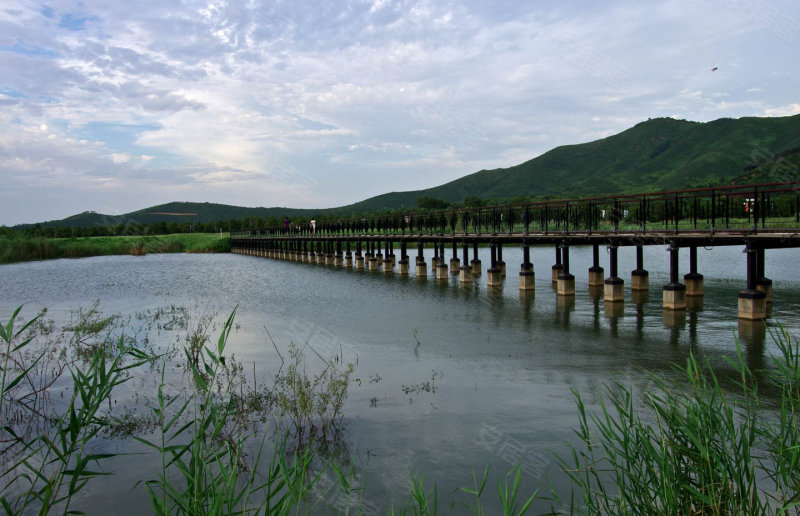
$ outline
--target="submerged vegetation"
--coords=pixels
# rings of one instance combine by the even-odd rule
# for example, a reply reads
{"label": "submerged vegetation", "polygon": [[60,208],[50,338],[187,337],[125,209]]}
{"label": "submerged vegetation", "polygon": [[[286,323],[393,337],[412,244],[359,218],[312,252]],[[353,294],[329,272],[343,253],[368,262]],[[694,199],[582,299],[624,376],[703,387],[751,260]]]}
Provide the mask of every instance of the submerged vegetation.
{"label": "submerged vegetation", "polygon": [[192,233],[156,236],[120,236],[69,238],[54,238],[25,236],[21,234],[10,233],[5,236],[0,236],[0,264],[26,261],[65,258],[76,258],[107,255],[143,255],[153,253],[168,253],[187,252],[191,253],[226,252],[230,251],[230,239],[214,233]]}
{"label": "submerged vegetation", "polygon": [[[77,311],[60,327],[43,311],[24,322],[18,308],[0,328],[0,427],[0,506],[5,514],[68,512],[79,510],[76,496],[97,476],[114,474],[109,467],[114,456],[97,443],[105,436],[131,436],[159,457],[157,471],[142,472],[141,484],[156,514],[431,514],[448,513],[488,514],[488,496],[503,514],[527,514],[535,501],[555,513],[604,514],[799,514],[800,506],[800,351],[792,335],[783,328],[773,334],[779,352],[766,371],[750,372],[741,353],[731,363],[738,376],[722,382],[710,367],[690,356],[679,379],[669,381],[652,375],[644,388],[618,382],[608,383],[600,405],[588,406],[576,391],[577,442],[556,455],[569,488],[527,490],[519,464],[491,485],[488,467],[443,503],[436,485],[420,473],[409,473],[409,499],[382,509],[363,497],[365,482],[353,465],[335,449],[345,428],[344,406],[356,367],[337,359],[329,361],[306,346],[289,345],[286,359],[275,345],[281,362],[271,382],[248,381],[244,366],[228,350],[230,335],[236,330],[235,311],[221,323],[210,310],[194,320],[186,308],[172,306],[125,316],[103,314],[97,304]],[[121,392],[129,378],[154,377],[154,390],[142,406],[126,404]],[[431,380],[401,388],[406,395],[436,392],[442,372],[432,371]],[[164,379],[169,363],[186,372],[178,386]],[[168,338],[170,344],[158,345],[151,341],[151,331]],[[305,348],[315,352],[314,364],[306,358]],[[374,374],[366,385],[378,383],[381,376]]]}

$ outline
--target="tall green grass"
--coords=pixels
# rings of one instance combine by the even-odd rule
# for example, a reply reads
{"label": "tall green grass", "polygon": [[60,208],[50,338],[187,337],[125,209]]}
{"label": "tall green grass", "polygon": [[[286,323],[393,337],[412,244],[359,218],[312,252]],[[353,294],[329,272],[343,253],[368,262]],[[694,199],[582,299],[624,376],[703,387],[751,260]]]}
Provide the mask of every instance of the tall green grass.
{"label": "tall green grass", "polygon": [[[741,352],[730,362],[737,376],[722,383],[711,367],[690,356],[676,381],[653,376],[645,388],[610,381],[598,406],[588,406],[576,391],[577,441],[558,457],[569,491],[550,489],[552,512],[578,514],[665,514],[670,515],[799,514],[800,505],[800,349],[789,332],[781,328],[773,333],[778,352],[767,371],[751,372]],[[353,469],[346,471],[322,454],[325,439],[314,441],[306,431],[268,433],[260,427],[240,424],[247,396],[237,378],[237,364],[226,350],[236,310],[224,322],[217,341],[203,338],[183,350],[189,380],[182,395],[168,394],[162,368],[151,412],[156,422],[156,434],[137,438],[159,457],[160,468],[142,481],[156,514],[375,514]],[[110,402],[112,390],[128,379],[127,371],[158,359],[120,338],[116,344],[93,348],[83,361],[70,362],[71,398],[38,434],[17,436],[5,413],[12,402],[27,398],[26,384],[46,356],[33,345],[38,320],[20,321],[18,308],[0,330],[0,412],[5,470],[0,475],[0,506],[6,514],[73,512],[73,500],[95,476],[113,474],[98,466],[114,455],[88,451],[109,419],[101,417],[102,407]],[[526,493],[519,464],[489,489],[489,467],[443,504],[436,484],[420,473],[409,473],[410,496],[403,502],[392,502],[386,512],[399,515],[486,514],[490,495],[499,514],[516,515],[528,514],[541,489]],[[313,412],[332,425],[338,420],[351,368],[306,378],[302,354],[291,353],[291,366],[276,382],[270,403],[295,426],[311,424]],[[91,310],[70,331],[83,333],[101,327],[108,319]],[[326,400],[326,406],[314,408],[316,399]],[[334,480],[322,486],[321,478]]]}
{"label": "tall green grass", "polygon": [[188,233],[182,234],[151,236],[127,236],[68,238],[48,238],[17,236],[11,238],[0,236],[0,264],[27,261],[66,258],[76,258],[107,255],[142,255],[152,253],[164,253],[187,252],[197,253],[212,252],[230,252],[230,239],[214,233]]}

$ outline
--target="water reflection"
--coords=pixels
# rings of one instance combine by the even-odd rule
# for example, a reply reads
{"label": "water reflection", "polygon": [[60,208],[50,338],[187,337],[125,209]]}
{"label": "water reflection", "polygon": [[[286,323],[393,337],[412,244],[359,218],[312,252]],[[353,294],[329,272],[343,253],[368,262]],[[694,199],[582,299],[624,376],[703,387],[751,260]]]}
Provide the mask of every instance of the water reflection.
{"label": "water reflection", "polygon": [[760,371],[765,367],[764,356],[764,350],[767,332],[767,325],[764,321],[756,320],[754,321],[739,319],[738,324],[738,337],[744,351],[746,362],[751,371]]}

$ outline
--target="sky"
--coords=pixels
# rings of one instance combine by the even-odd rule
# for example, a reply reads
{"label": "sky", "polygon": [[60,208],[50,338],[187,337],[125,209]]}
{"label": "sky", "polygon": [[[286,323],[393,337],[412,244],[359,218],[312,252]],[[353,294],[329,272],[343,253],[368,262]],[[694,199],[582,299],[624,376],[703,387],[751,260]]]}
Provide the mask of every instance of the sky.
{"label": "sky", "polygon": [[591,141],[615,134],[653,116],[708,121],[723,117],[782,116],[800,113],[800,3],[796,0],[533,1],[295,0],[177,1],[167,0],[48,2],[5,0],[0,4],[0,226],[57,219],[85,211],[120,214],[171,201],[216,202],[244,206],[335,207],[387,192],[429,188],[480,170],[517,165],[560,145]]}

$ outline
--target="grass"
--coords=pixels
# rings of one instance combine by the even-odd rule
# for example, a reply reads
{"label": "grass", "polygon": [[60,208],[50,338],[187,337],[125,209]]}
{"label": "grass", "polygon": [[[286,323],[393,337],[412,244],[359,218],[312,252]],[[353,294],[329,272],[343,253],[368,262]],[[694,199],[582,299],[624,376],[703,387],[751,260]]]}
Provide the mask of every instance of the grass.
{"label": "grass", "polygon": [[[767,371],[750,372],[741,351],[730,362],[737,376],[722,383],[711,367],[689,356],[677,381],[651,375],[648,385],[638,387],[620,382],[607,383],[600,406],[589,408],[575,391],[578,443],[567,447],[558,458],[571,492],[550,490],[549,498],[553,513],[588,514],[765,514],[799,514],[800,506],[800,349],[791,334],[782,328],[773,333],[778,352]],[[191,337],[179,339],[189,380],[177,394],[167,383],[161,366],[155,399],[150,405],[146,435],[135,437],[160,457],[160,467],[142,480],[156,514],[371,514],[379,511],[363,498],[363,487],[354,469],[347,471],[324,455],[327,428],[335,434],[353,368],[329,366],[317,375],[308,375],[302,351],[292,346],[286,371],[279,373],[264,402],[276,411],[275,428],[283,417],[296,431],[269,433],[259,426],[244,424],[247,416],[242,370],[226,349],[235,319],[235,309],[224,323],[216,341],[206,337],[215,326],[208,320],[197,326],[177,325]],[[54,330],[42,321],[43,313],[24,323],[18,308],[0,330],[0,417],[4,471],[0,475],[0,506],[6,514],[74,512],[73,500],[96,476],[114,474],[100,466],[113,454],[92,451],[100,433],[111,425],[102,408],[111,401],[111,392],[131,377],[128,371],[169,359],[144,352],[129,339],[109,340],[108,328],[119,324],[121,317],[104,317],[94,305],[64,330],[73,335],[70,342],[87,342],[90,335],[103,345],[84,345],[80,360],[56,356],[70,374],[71,394],[59,413],[46,413],[47,422],[28,435],[19,433],[8,411],[32,406],[30,399],[48,394],[36,377],[51,357],[49,346],[36,346],[38,337],[52,338]],[[486,514],[487,498],[493,496],[498,511],[506,516],[527,514],[542,490],[526,491],[522,483],[522,468],[518,465],[496,480],[496,489],[489,489],[489,467],[443,504],[436,484],[420,473],[409,472],[409,498],[403,503],[390,503],[389,514],[431,515],[449,513]],[[154,314],[153,322],[161,325],[162,313]],[[125,421],[136,432],[135,417]],[[309,438],[320,431],[322,439]]]}
{"label": "grass", "polygon": [[165,253],[188,252],[193,253],[216,252],[229,252],[231,243],[227,236],[221,237],[215,233],[187,233],[180,234],[153,236],[126,236],[71,238],[44,238],[17,236],[11,238],[0,236],[0,264],[39,260],[110,255],[143,255],[151,253]]}

